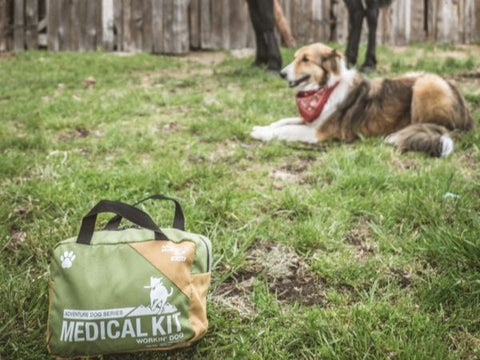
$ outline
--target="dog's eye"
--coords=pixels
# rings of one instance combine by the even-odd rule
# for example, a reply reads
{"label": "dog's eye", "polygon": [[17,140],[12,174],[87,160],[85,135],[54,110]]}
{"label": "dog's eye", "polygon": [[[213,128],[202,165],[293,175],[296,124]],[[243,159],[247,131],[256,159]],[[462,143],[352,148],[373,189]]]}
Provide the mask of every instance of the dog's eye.
{"label": "dog's eye", "polygon": [[303,62],[308,62],[309,60],[306,56],[302,56],[304,57],[300,60]]}

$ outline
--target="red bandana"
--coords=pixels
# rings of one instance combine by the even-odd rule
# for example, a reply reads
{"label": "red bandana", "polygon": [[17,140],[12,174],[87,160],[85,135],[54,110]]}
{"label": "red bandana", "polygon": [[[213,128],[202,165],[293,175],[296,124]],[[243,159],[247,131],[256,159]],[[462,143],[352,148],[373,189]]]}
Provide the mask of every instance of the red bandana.
{"label": "red bandana", "polygon": [[339,81],[332,86],[328,88],[321,88],[317,90],[303,91],[297,93],[295,99],[296,97],[296,103],[299,110],[301,116],[305,122],[310,123],[319,117],[333,90],[338,86]]}

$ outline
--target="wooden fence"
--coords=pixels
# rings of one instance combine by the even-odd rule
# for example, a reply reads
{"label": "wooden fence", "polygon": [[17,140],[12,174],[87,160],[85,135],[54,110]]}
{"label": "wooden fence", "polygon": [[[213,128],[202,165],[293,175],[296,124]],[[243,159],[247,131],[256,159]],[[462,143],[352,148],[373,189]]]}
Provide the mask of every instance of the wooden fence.
{"label": "wooden fence", "polygon": [[[245,0],[0,0],[0,51],[46,48],[52,51],[90,51],[94,50],[117,51],[142,51],[155,53],[182,54],[192,49],[236,49],[256,46]],[[434,42],[468,43],[480,40],[480,0],[394,0],[391,6],[381,10],[377,35],[378,42],[401,45],[411,42],[429,41]],[[348,25],[348,16],[343,0],[279,0],[286,19],[298,44],[329,40],[344,43],[347,37]],[[361,38],[366,41],[366,30]]]}

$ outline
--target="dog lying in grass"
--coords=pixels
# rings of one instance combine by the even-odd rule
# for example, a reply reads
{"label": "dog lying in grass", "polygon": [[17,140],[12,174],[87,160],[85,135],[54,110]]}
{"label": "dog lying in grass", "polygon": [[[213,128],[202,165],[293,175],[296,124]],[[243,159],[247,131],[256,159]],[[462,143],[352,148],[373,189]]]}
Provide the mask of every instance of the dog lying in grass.
{"label": "dog lying in grass", "polygon": [[353,69],[347,69],[344,55],[335,49],[320,43],[300,48],[295,54],[294,60],[279,73],[297,93],[295,97],[300,117],[282,119],[267,126],[255,126],[251,132],[251,136],[262,141],[269,141],[274,139],[315,143],[335,138],[345,141],[352,141],[361,136],[387,136],[385,141],[395,146],[402,151],[420,151],[432,156],[441,157],[449,155],[453,150],[453,141],[449,134],[450,129],[467,131],[473,129],[473,120],[463,97],[455,86],[437,75],[426,73],[414,73],[394,78],[369,80],[362,77]]}

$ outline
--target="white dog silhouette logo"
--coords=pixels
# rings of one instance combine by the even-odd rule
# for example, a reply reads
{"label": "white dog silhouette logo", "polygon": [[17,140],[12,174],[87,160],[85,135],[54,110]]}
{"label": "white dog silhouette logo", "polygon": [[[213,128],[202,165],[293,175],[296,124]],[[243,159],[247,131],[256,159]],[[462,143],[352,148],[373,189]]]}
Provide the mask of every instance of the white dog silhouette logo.
{"label": "white dog silhouette logo", "polygon": [[167,303],[167,299],[173,294],[173,288],[170,288],[170,292],[167,291],[167,289],[163,283],[163,278],[150,277],[150,286],[144,286],[144,288],[148,288],[152,290],[150,290],[150,309],[153,311],[157,311],[161,314],[163,312],[164,308]]}

